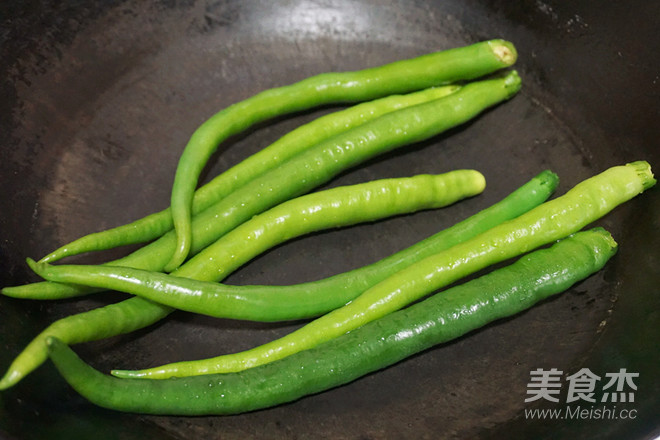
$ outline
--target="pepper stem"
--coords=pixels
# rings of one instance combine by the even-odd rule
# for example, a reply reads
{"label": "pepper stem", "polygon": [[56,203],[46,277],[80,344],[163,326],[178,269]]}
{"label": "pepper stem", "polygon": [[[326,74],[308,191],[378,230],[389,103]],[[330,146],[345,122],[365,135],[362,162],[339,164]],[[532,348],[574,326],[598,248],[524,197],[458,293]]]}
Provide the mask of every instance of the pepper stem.
{"label": "pepper stem", "polygon": [[514,45],[507,41],[503,40],[494,40],[489,43],[494,54],[501,62],[508,66],[512,65],[516,62],[517,58],[517,52]]}

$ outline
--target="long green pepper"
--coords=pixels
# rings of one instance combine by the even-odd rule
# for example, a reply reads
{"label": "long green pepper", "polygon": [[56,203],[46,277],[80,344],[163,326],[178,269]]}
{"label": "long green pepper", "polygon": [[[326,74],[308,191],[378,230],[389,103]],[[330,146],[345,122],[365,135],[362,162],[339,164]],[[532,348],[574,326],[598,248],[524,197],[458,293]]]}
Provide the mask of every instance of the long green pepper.
{"label": "long green pepper", "polygon": [[613,167],[578,184],[564,195],[541,205],[515,219],[503,223],[471,239],[422,260],[398,272],[367,290],[347,305],[322,316],[286,336],[246,351],[201,360],[178,362],[142,370],[132,371],[121,370],[114,372],[117,376],[157,379],[238,371],[274,361],[320,344],[397,310],[426,295],[488,266],[519,255],[578,231],[583,227],[601,217],[620,204],[641,193],[656,184],[648,162],[640,161],[621,166]]}
{"label": "long green pepper", "polygon": [[[463,198],[479,194],[485,187],[484,177],[479,172],[471,170],[459,170],[439,175],[421,175],[409,178],[387,179],[331,189],[314,193],[286,202],[251,220],[221,238],[198,255],[200,263],[191,260],[172,273],[173,277],[192,278],[198,280],[219,281],[257,255],[274,246],[292,238],[314,231],[380,219],[388,216],[445,206]],[[0,389],[11,386],[44,361],[46,357],[44,341],[49,336],[60,336],[69,343],[77,343],[127,332],[141,328],[167,316],[174,309],[137,297],[128,300],[57,321],[37,336],[14,361],[0,382]],[[238,308],[227,313],[241,313]],[[39,265],[31,262],[34,268],[38,270]]]}
{"label": "long green pepper", "polygon": [[[290,158],[324,140],[390,112],[443,97],[458,90],[461,86],[455,85],[430,88],[405,95],[394,95],[363,103],[320,117],[289,132],[270,145],[247,158],[219,175],[196,191],[191,212],[195,215],[211,206],[235,190],[256,177],[278,166]],[[92,251],[97,251],[130,244],[143,243],[157,238],[173,228],[171,209],[169,208],[125,225],[87,235],[63,246],[43,257],[40,262],[54,262],[62,258]]]}
{"label": "long green pepper", "polygon": [[[485,110],[510,98],[520,90],[521,82],[517,72],[511,71],[502,77],[470,83],[446,97],[394,111],[324,141],[298,154],[284,163],[252,180],[201,213],[193,219],[193,237],[191,253],[195,254],[253,216],[288,199],[298,196],[330,180],[336,175],[373,157],[406,145],[427,139],[470,120]],[[124,266],[153,271],[162,271],[175,248],[177,239],[175,231],[170,231],[157,240],[128,255],[105,265]],[[58,299],[82,295],[96,290],[90,288],[47,282],[3,288],[2,293],[16,298]]]}
{"label": "long green pepper", "polygon": [[[135,297],[124,301],[61,319],[52,324],[39,334],[19,355],[12,363],[0,382],[0,390],[11,387],[44,362],[47,357],[45,341],[51,335],[69,344],[96,340],[137,330],[152,324],[168,315],[172,308],[139,297]],[[506,220],[516,217],[543,202],[554,192],[558,182],[557,176],[548,171],[540,174],[492,206],[433,236],[430,245],[441,250],[474,236]],[[337,282],[330,279],[317,281],[314,286],[318,285],[320,294],[331,292],[334,286],[347,282],[346,286],[353,291],[350,295],[354,297],[392,273],[423,258],[425,246],[420,243],[411,247],[411,252],[404,251],[384,260],[382,264],[375,264],[373,272],[368,269],[361,271],[354,277],[349,274],[333,277]],[[309,287],[303,283],[298,289],[304,291]]]}
{"label": "long green pepper", "polygon": [[[289,319],[318,314],[315,302],[321,300],[341,306],[352,297],[340,303],[334,298],[321,298],[317,296],[286,293],[282,295],[261,291],[249,293],[244,289],[234,289],[204,280],[218,280],[224,278],[253,257],[278,244],[310,232],[371,221],[424,209],[440,208],[481,193],[485,187],[485,179],[479,172],[472,170],[458,170],[439,175],[420,175],[410,178],[386,179],[355,185],[340,187],[305,195],[280,204],[242,224],[208,247],[195,257],[200,259],[200,264],[191,263],[194,270],[183,270],[187,265],[170,275],[127,268],[100,266],[53,266],[29,260],[30,266],[45,279],[68,283],[86,284],[95,280],[101,281],[93,286],[113,290],[122,290],[133,294],[151,290],[166,290],[175,295],[185,294],[189,300],[198,298],[199,307],[193,311],[211,309],[216,310],[215,316],[237,319],[265,321]],[[221,294],[204,299],[205,290],[218,288]]]}
{"label": "long green pepper", "polygon": [[[293,320],[316,317],[342,306],[370,287],[398,271],[442,250],[447,249],[504,221],[514,218],[546,200],[554,191],[558,183],[557,175],[546,169],[501,201],[460,222],[382,260],[353,270],[315,281],[285,286],[239,286],[195,281],[153,272],[147,272],[134,269],[84,265],[70,266],[64,265],[35,267],[40,276],[53,281],[79,284],[131,293],[177,309],[217,317],[226,317],[230,309],[235,318],[262,321]],[[244,313],[236,316],[234,309],[238,305]]]}
{"label": "long green pepper", "polygon": [[80,394],[94,404],[118,411],[150,414],[191,416],[235,414],[279,405],[350,382],[369,373],[385,368],[424,350],[456,338],[496,320],[514,315],[550,296],[560,293],[602,268],[616,251],[616,244],[607,231],[598,229],[579,233],[560,241],[549,248],[532,252],[510,265],[435,295],[419,303],[371,322],[347,334],[281,360],[237,373],[219,374],[154,381],[135,379],[120,379],[100,373],[81,360],[68,346],[53,337],[48,341],[51,359],[66,381]]}
{"label": "long green pepper", "polygon": [[[200,214],[193,220],[193,253],[204,248],[233,228],[266,209],[325,182],[345,169],[393,148],[425,139],[473,118],[484,110],[513,96],[520,88],[520,77],[513,71],[501,78],[473,82],[444,98],[392,112],[319,144],[295,156],[280,167],[267,172]],[[43,362],[45,358],[45,338],[61,334],[75,342],[89,341],[137,330],[164,318],[171,312],[172,308],[138,297],[134,297],[118,303],[103,307],[97,314],[94,310],[59,320],[39,334],[14,361],[0,382],[0,389],[10,387]],[[172,231],[152,243],[125,257],[106,264],[156,271],[162,270],[176,246],[176,234]],[[96,291],[92,288],[49,282],[42,282],[24,286],[2,289],[4,295],[27,298],[62,298],[80,295]],[[194,267],[189,261],[185,267]]]}
{"label": "long green pepper", "polygon": [[192,135],[181,156],[176,171],[172,190],[171,209],[177,239],[175,249],[165,267],[165,271],[171,271],[183,262],[194,245],[191,217],[193,196],[200,174],[211,156],[223,140],[257,123],[273,117],[331,103],[356,102],[396,93],[403,93],[458,81],[474,79],[512,65],[518,57],[515,48],[509,41],[492,40],[464,47],[434,53],[412,59],[399,61],[378,67],[352,72],[326,73],[311,77],[291,85],[269,89],[231,106],[217,113],[200,126]]}

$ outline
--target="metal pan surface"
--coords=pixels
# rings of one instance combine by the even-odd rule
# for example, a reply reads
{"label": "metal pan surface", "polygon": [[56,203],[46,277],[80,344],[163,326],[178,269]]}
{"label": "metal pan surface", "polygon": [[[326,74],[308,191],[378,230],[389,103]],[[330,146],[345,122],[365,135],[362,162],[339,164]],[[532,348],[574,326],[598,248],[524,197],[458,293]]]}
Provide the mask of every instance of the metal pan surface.
{"label": "metal pan surface", "polygon": [[[492,204],[544,169],[554,170],[562,179],[557,194],[611,166],[644,159],[660,170],[658,140],[658,2],[526,1],[275,1],[122,1],[63,2],[39,6],[9,1],[0,6],[2,52],[0,116],[0,285],[15,285],[37,280],[24,263],[84,234],[126,223],[167,206],[177,160],[192,131],[216,111],[265,89],[287,84],[321,72],[354,70],[493,38],[504,38],[517,44],[523,88],[519,95],[456,130],[376,159],[340,175],[324,188],[375,179],[474,167],[485,175],[488,187],[482,195],[445,208],[312,235],[277,247],[247,264],[225,282],[237,284],[288,284],[317,279],[373,262],[420,240]],[[48,363],[13,388],[0,394],[0,439],[64,438],[373,439],[428,438],[486,439],[515,438],[652,438],[659,433],[660,387],[657,336],[660,328],[659,261],[660,202],[656,188],[614,210],[597,224],[609,229],[621,246],[618,254],[600,273],[519,316],[496,323],[342,387],[274,408],[231,417],[150,417],[121,414],[94,407],[71,390]],[[137,333],[75,346],[76,352],[98,369],[143,367],[245,349],[287,333],[303,323],[260,324],[214,319],[177,312],[161,323]],[[601,377],[621,370],[638,373],[634,403],[617,405],[635,417],[568,417],[561,420],[525,416],[533,408],[574,409],[577,403],[524,402],[532,369],[560,369],[566,376],[586,367]],[[123,296],[111,292],[75,300],[32,302],[0,297],[0,369],[4,370],[25,345],[49,323],[61,317],[116,301]],[[205,181],[301,124],[338,108],[330,106],[265,123],[223,143],[204,174]],[[129,252],[126,248],[71,258],[72,262],[99,262]]]}

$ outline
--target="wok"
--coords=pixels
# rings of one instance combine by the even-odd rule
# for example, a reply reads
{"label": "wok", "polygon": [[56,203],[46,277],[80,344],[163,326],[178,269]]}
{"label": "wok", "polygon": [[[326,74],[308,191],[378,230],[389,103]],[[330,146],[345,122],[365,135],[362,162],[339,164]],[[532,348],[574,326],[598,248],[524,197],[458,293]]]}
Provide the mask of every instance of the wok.
{"label": "wok", "polygon": [[[259,91],[327,71],[353,70],[492,38],[513,40],[519,51],[518,69],[524,84],[520,95],[456,130],[377,159],[342,174],[325,187],[381,178],[472,167],[483,172],[489,184],[484,194],[450,207],[312,235],[280,246],[250,262],[226,281],[235,284],[290,284],[327,276],[380,259],[492,204],[542,170],[551,168],[562,178],[557,194],[610,166],[643,159],[660,168],[658,137],[658,2],[635,0],[628,2],[529,0],[516,2],[473,0],[435,2],[413,1],[157,1],[112,1],[42,3],[2,2],[1,160],[0,285],[7,286],[38,280],[24,265],[24,257],[37,257],[83,234],[122,224],[167,206],[177,158],[193,130],[214,112]],[[658,333],[660,328],[659,261],[660,204],[657,188],[621,206],[597,223],[611,231],[620,245],[619,253],[601,272],[523,314],[496,323],[342,387],[274,408],[231,417],[151,417],[121,414],[92,406],[70,389],[48,362],[12,389],[0,393],[0,437],[10,439],[70,438],[125,439],[150,438],[328,438],[337,439],[424,438],[653,438],[659,434],[660,395]],[[255,324],[176,313],[163,322],[139,332],[73,347],[85,360],[101,370],[152,366],[175,360],[206,357],[253,346],[289,332],[303,323]],[[617,406],[634,410],[635,417],[550,420],[524,417],[529,408],[570,408],[566,402],[524,402],[532,369],[561,369],[566,376],[585,368],[602,377],[621,368],[638,374],[634,402]],[[72,300],[37,302],[0,298],[0,369],[4,371],[12,359],[43,328],[55,319],[122,299],[116,292]],[[223,144],[204,174],[205,181],[298,125],[340,107],[330,106],[265,123]],[[71,262],[99,262],[128,253],[128,248],[71,258]]]}

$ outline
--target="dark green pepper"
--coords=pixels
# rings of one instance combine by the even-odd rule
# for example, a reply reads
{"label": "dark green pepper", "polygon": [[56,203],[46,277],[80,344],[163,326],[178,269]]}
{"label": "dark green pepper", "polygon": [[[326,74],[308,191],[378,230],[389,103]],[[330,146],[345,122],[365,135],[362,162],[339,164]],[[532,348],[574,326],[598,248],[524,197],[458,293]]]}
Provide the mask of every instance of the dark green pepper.
{"label": "dark green pepper", "polygon": [[523,257],[511,265],[433,296],[417,304],[369,323],[353,331],[315,347],[272,363],[239,372],[159,380],[122,379],[102,374],[85,363],[65,344],[55,338],[48,339],[50,356],[56,367],[73,388],[90,401],[103,407],[129,412],[169,415],[217,415],[241,413],[285,403],[347,383],[367,374],[384,368],[435,345],[454,339],[488,323],[523,311],[546,297],[563,291],[601,268],[615,252],[616,244],[607,231],[600,229],[578,233],[557,243],[550,248],[536,251]]}

